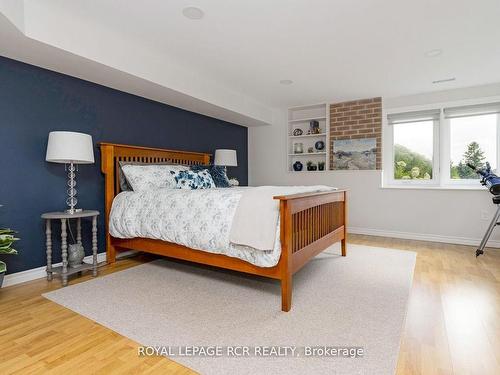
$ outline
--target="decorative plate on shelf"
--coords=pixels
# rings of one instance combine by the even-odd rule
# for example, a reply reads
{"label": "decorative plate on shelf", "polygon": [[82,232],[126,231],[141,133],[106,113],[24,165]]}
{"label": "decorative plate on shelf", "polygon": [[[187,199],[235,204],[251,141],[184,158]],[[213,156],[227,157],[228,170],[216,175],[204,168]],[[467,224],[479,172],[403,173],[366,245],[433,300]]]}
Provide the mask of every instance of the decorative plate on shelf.
{"label": "decorative plate on shelf", "polygon": [[293,136],[299,136],[303,134],[303,131],[302,130],[297,128],[297,130],[296,128],[293,132]]}
{"label": "decorative plate on shelf", "polygon": [[324,150],[325,146],[325,143],[322,141],[318,141],[315,143],[315,147],[317,151],[321,151]]}

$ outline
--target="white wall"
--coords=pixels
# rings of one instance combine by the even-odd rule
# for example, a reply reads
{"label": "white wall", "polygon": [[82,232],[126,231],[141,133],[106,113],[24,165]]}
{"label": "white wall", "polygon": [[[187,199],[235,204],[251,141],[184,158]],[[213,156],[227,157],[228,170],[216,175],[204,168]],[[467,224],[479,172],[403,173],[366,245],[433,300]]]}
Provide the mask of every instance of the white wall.
{"label": "white wall", "polygon": [[[490,221],[481,219],[481,211],[486,210],[490,218],[496,210],[491,201],[491,194],[484,190],[451,190],[381,189],[382,171],[330,171],[322,173],[295,173],[287,171],[286,118],[286,109],[275,110],[272,127],[249,128],[249,181],[251,185],[301,185],[324,184],[349,189],[349,228],[350,232],[385,235],[397,237],[470,244],[477,245]],[[401,98],[383,99],[384,109],[416,105],[500,95],[500,85],[489,85],[482,88],[474,88]],[[500,247],[500,230],[497,230],[489,244]]]}

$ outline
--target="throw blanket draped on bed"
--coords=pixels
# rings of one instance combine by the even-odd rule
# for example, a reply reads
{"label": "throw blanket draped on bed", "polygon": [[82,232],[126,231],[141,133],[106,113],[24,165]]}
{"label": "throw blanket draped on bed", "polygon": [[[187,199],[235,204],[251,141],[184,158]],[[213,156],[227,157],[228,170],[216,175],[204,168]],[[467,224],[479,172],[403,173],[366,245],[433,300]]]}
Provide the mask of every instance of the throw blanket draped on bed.
{"label": "throw blanket draped on bed", "polygon": [[278,263],[281,252],[278,223],[279,215],[279,201],[272,199],[277,195],[284,195],[333,189],[325,186],[313,186],[309,187],[273,187],[206,189],[199,190],[165,189],[148,190],[139,192],[128,191],[122,192],[115,197],[110,214],[109,229],[111,236],[119,238],[150,238],[179,244],[191,248],[238,258],[261,267],[273,267]]}
{"label": "throw blanket draped on bed", "polygon": [[244,190],[238,205],[233,221],[229,239],[231,243],[247,246],[251,247],[255,249],[265,251],[273,249],[276,238],[276,228],[279,217],[279,200],[272,199],[274,196],[298,194],[301,193],[334,190],[336,188],[320,185],[315,186],[264,186],[252,188]]}

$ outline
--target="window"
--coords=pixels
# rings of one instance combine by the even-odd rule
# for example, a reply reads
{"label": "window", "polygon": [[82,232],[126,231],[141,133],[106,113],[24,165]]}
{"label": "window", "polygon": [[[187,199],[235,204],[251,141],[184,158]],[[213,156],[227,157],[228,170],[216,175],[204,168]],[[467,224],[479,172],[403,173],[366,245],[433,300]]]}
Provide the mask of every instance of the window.
{"label": "window", "polygon": [[460,185],[467,185],[478,186],[478,176],[467,164],[471,164],[482,169],[488,161],[494,173],[500,165],[499,139],[500,135],[500,103],[489,103],[487,104],[438,108],[429,110],[387,114],[387,125],[384,129],[385,145],[384,157],[385,185],[430,185],[446,187]]}
{"label": "window", "polygon": [[443,125],[444,131],[449,137],[449,153],[446,155],[449,159],[449,171],[447,175],[448,182],[453,184],[460,183],[477,183],[478,176],[472,169],[467,166],[468,163],[480,168],[484,167],[488,161],[495,172],[498,165],[498,144],[500,103],[491,103],[491,104],[444,108],[443,113],[444,121]]}
{"label": "window", "polygon": [[393,183],[410,183],[429,184],[435,182],[436,178],[437,162],[435,155],[435,142],[438,122],[440,114],[440,110],[432,110],[430,111],[414,112],[398,114],[393,114],[388,116],[392,141],[392,149],[391,162],[392,164],[391,179]]}
{"label": "window", "polygon": [[394,125],[394,179],[398,180],[403,179],[432,179],[433,159],[433,133],[434,123],[430,121],[412,122]]}
{"label": "window", "polygon": [[450,119],[449,125],[450,131],[450,168],[449,177],[454,180],[474,179],[478,179],[478,175],[472,169],[467,166],[467,162],[478,167],[484,167],[485,162],[488,161],[493,169],[497,168],[496,156],[497,154],[497,114],[488,114],[486,115],[470,116]]}

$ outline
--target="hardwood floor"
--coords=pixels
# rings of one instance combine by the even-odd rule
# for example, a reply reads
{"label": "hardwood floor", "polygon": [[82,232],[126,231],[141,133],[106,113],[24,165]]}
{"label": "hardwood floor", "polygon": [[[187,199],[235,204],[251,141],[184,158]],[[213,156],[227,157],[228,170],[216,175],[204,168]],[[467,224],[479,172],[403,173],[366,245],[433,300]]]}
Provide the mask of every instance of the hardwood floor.
{"label": "hardwood floor", "polygon": [[[413,251],[418,252],[417,261],[397,370],[397,374],[413,374],[438,375],[500,374],[500,249],[488,250],[485,256],[475,259],[473,247],[355,235],[347,242]],[[190,370],[166,358],[158,357],[138,358],[137,353],[138,344],[94,322],[43,298],[40,294],[60,287],[59,279],[50,283],[43,279],[2,289],[0,295],[0,374],[76,373],[95,374],[127,373],[192,374]],[[137,257],[126,259],[100,269],[100,275],[119,271],[150,260],[150,256],[142,255]],[[70,280],[70,284],[81,282],[92,278],[87,276]]]}
{"label": "hardwood floor", "polygon": [[363,236],[355,236],[351,242],[362,244],[416,251],[418,253],[412,290],[410,297],[405,329],[402,340],[397,370],[397,374],[413,374],[438,375],[451,374],[461,375],[478,374],[500,374],[500,249],[488,249],[484,257],[475,258],[475,248],[467,246]]}

